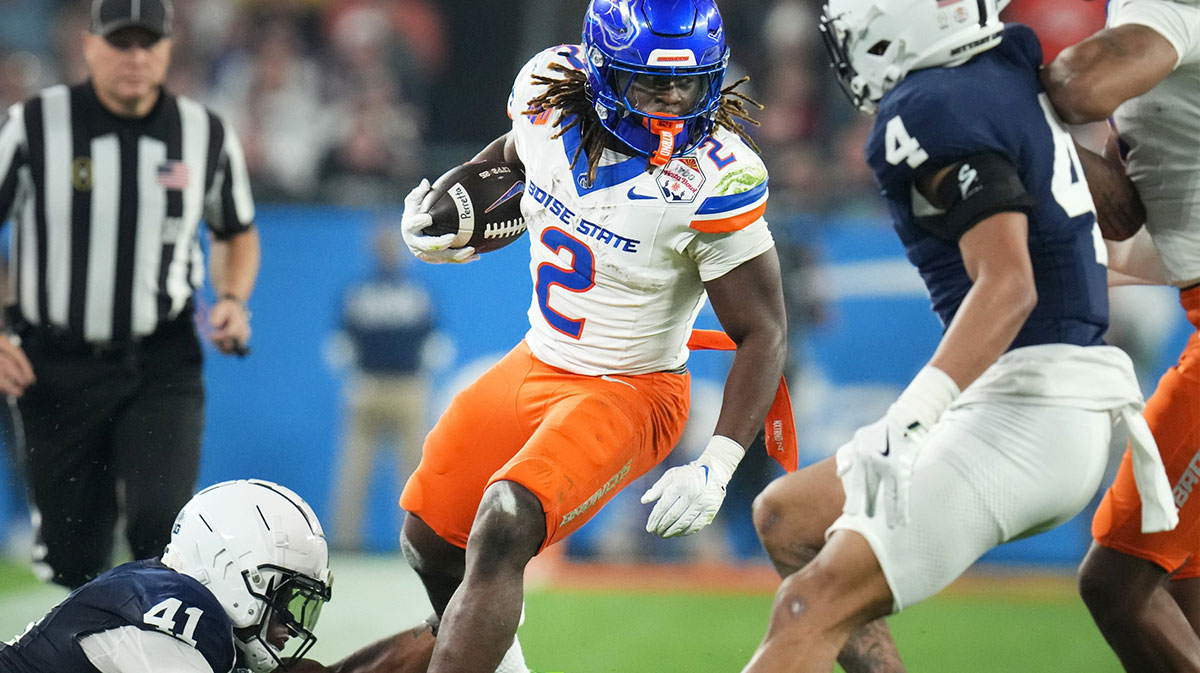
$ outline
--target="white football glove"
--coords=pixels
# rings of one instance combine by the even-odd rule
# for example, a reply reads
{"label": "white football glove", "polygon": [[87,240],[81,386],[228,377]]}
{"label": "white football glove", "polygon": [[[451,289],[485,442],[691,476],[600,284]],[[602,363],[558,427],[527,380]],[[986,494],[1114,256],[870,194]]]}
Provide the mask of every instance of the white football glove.
{"label": "white football glove", "polygon": [[657,501],[648,518],[646,530],[665,538],[690,535],[702,529],[712,522],[725,497],[726,486],[746,450],[728,437],[718,435],[711,438],[705,450],[698,459],[687,464],[669,469],[641,498],[641,504]]}
{"label": "white football glove", "polygon": [[407,246],[414,256],[427,263],[465,263],[479,259],[474,247],[468,246],[453,248],[448,247],[457,234],[449,233],[439,236],[428,236],[420,233],[433,222],[428,212],[428,204],[424,202],[432,187],[426,178],[405,197],[401,226],[403,238]]}
{"label": "white football glove", "polygon": [[844,511],[849,514],[857,514],[864,511],[868,517],[874,517],[879,509],[883,510],[889,528],[906,525],[909,517],[909,497],[913,469],[923,441],[929,430],[917,422],[906,428],[890,412],[883,418],[858,430],[851,441],[838,450],[837,467],[846,495]]}
{"label": "white football glove", "polygon": [[874,518],[882,508],[889,528],[906,525],[908,521],[912,475],[922,444],[941,415],[959,393],[958,385],[941,370],[926,366],[880,420],[858,430],[851,441],[838,449],[836,456],[837,473],[842,482],[846,498],[843,510],[848,515],[863,513]]}

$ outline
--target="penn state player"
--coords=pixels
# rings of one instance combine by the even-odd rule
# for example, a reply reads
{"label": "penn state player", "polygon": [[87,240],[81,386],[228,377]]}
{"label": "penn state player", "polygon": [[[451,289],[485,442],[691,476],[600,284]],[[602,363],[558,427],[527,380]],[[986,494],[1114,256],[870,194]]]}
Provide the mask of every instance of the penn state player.
{"label": "penn state player", "polygon": [[276,670],[285,656],[300,657],[317,641],[313,631],[323,604],[331,598],[327,546],[319,521],[309,506],[291,490],[269,481],[239,480],[219,483],[196,494],[177,515],[170,542],[160,559],[141,560],[118,566],[77,589],[23,634],[0,647],[0,670],[10,673],[222,673],[237,669],[260,673]]}
{"label": "penn state player", "polygon": [[[582,44],[553,47],[534,56],[518,75],[507,107],[513,129],[475,157],[523,163],[527,184],[521,207],[529,228],[533,294],[525,339],[455,399],[426,439],[422,461],[403,491],[401,504],[408,512],[402,538],[405,554],[424,583],[440,622],[428,670],[438,673],[525,670],[515,634],[522,611],[523,571],[531,557],[577,530],[621,489],[662,461],[678,441],[688,414],[687,338],[705,296],[737,346],[714,435],[697,461],[667,471],[642,500],[655,502],[646,528],[665,537],[695,533],[711,521],[724,498],[725,487],[771,404],[784,361],[785,323],[779,268],[772,237],[762,216],[767,198],[767,173],[736,119],[747,117],[741,98],[722,87],[728,56],[720,15],[713,0],[592,0],[584,20]],[[430,188],[425,180],[407,197],[402,227],[411,252],[427,262],[464,262],[476,258],[472,248],[446,249],[450,238],[421,235],[430,220],[423,201]]]}
{"label": "penn state player", "polygon": [[[1051,102],[1066,121],[1078,123],[1113,118],[1128,170],[1146,207],[1145,236],[1133,239],[1123,256],[1136,261],[1119,269],[1127,277],[1175,285],[1189,322],[1200,327],[1200,196],[1195,189],[1200,170],[1200,13],[1196,2],[1156,0],[1116,0],[1109,5],[1108,27],[1061,53],[1045,70],[1045,83]],[[1134,493],[1134,465],[1128,452],[1092,521],[1094,542],[1080,569],[1080,591],[1092,615],[1127,671],[1200,672],[1200,498],[1195,495],[1200,478],[1200,441],[1195,422],[1200,379],[1197,368],[1200,338],[1193,334],[1175,365],[1164,374],[1147,403],[1145,416],[1161,451],[1179,511],[1180,525],[1170,533],[1147,535],[1138,527],[1140,504]]]}
{"label": "penn state player", "polygon": [[937,349],[881,420],[859,430],[834,458],[774,482],[756,501],[755,522],[765,546],[780,568],[803,568],[785,577],[776,595],[768,630],[745,672],[830,671],[842,647],[868,624],[939,592],[988,550],[999,544],[1046,530],[1072,517],[1088,503],[1100,484],[1115,418],[1133,435],[1144,531],[1168,530],[1176,524],[1176,513],[1154,442],[1139,414],[1143,403],[1128,356],[1101,341],[1107,326],[1105,251],[1081,162],[1069,135],[1054,114],[1039,84],[1040,47],[1029,28],[1000,22],[998,0],[828,0],[821,26],[840,82],[858,108],[878,115],[865,152],[890,207],[896,231],[923,280],[945,331]]}

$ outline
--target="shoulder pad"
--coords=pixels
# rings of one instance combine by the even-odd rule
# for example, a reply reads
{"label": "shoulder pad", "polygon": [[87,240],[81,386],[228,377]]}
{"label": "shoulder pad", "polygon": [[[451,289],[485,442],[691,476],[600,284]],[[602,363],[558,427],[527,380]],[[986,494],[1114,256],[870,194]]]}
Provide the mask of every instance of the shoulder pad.
{"label": "shoulder pad", "polygon": [[736,159],[717,172],[715,184],[699,207],[691,223],[692,228],[705,233],[726,233],[742,229],[763,216],[768,198],[768,175],[765,167],[757,155],[739,141],[742,151],[728,156]]}

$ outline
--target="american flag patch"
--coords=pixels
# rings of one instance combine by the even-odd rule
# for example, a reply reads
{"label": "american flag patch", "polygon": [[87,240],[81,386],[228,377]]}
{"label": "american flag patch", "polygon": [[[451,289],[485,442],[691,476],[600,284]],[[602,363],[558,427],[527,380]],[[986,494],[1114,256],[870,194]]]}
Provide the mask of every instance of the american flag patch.
{"label": "american flag patch", "polygon": [[157,166],[157,182],[165,188],[171,190],[182,190],[188,186],[189,172],[187,165],[181,161],[165,161]]}

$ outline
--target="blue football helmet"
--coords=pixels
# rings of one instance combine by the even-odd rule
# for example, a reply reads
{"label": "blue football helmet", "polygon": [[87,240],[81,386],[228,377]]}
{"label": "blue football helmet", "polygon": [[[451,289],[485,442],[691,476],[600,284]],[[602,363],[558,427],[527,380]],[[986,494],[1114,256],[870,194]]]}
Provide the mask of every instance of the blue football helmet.
{"label": "blue football helmet", "polygon": [[592,0],[584,19],[583,35],[588,91],[597,114],[605,128],[636,153],[650,156],[653,163],[664,164],[672,157],[690,152],[710,134],[719,102],[729,51],[725,44],[722,22],[714,0]]}

